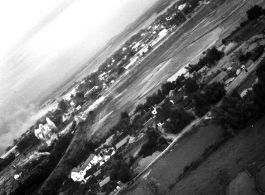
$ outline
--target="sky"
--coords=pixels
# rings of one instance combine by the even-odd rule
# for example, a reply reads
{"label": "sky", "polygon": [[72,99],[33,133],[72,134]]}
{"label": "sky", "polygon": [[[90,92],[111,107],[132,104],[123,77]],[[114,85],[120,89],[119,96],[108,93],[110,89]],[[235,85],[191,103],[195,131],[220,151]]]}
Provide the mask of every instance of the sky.
{"label": "sky", "polygon": [[0,23],[1,27],[0,34],[0,141],[0,154],[9,145],[11,144],[13,139],[18,137],[42,114],[48,110],[39,112],[34,100],[41,95],[53,90],[57,85],[69,77],[73,71],[77,69],[103,46],[105,45],[108,40],[122,31],[127,25],[135,20],[158,0],[93,0],[0,0]]}

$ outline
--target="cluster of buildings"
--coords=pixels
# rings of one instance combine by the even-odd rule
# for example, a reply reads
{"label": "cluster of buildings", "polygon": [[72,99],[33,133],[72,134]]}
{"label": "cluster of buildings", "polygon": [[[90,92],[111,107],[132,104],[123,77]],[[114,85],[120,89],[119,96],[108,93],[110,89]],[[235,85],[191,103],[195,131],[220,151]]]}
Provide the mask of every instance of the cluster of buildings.
{"label": "cluster of buildings", "polygon": [[[136,140],[130,139],[133,138],[128,135],[122,139],[112,147],[113,144],[114,134],[107,139],[105,143],[101,145],[98,149],[95,150],[95,153],[90,155],[87,159],[87,160],[71,170],[70,176],[73,181],[78,182],[81,184],[78,189],[83,185],[83,186],[90,185],[89,183],[90,179],[96,179],[98,186],[98,190],[100,191],[106,185],[111,181],[110,177],[103,172],[104,168],[104,166],[115,154],[120,152],[125,145],[129,143],[132,143]],[[120,188],[119,185],[115,189],[114,191]]]}
{"label": "cluster of buildings", "polygon": [[141,49],[131,58],[129,62],[124,68],[127,69],[131,66],[133,65],[140,59],[152,48],[167,35],[169,31],[166,29],[162,29],[158,34],[158,36],[154,39],[149,42],[150,43],[144,44],[140,44],[134,46],[133,49],[136,46],[138,46],[136,47]]}
{"label": "cluster of buildings", "polygon": [[102,149],[97,155],[95,154],[91,154],[83,164],[71,170],[71,178],[75,181],[83,182],[86,183],[87,181],[91,176],[91,175],[87,175],[87,171],[91,169],[96,167],[97,169],[96,168],[97,171],[92,175],[96,176],[100,173],[100,167],[106,162],[115,154],[117,150],[123,146],[130,140],[130,136],[127,136],[120,141],[113,147]]}

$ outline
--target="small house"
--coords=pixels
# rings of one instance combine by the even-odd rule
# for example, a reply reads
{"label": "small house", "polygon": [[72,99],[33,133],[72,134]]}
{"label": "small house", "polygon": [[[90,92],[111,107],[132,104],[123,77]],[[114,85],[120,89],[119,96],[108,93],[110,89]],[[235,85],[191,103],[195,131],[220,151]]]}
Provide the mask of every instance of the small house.
{"label": "small house", "polygon": [[212,79],[209,83],[210,84],[216,82],[224,82],[224,80],[227,76],[227,73],[222,71],[222,72]]}
{"label": "small house", "polygon": [[123,146],[129,141],[130,137],[128,134],[125,138],[124,138],[119,142],[115,145],[116,150],[117,150]]}
{"label": "small house", "polygon": [[106,178],[99,182],[99,186],[102,187],[108,183],[110,182],[110,177],[109,176],[107,177]]}

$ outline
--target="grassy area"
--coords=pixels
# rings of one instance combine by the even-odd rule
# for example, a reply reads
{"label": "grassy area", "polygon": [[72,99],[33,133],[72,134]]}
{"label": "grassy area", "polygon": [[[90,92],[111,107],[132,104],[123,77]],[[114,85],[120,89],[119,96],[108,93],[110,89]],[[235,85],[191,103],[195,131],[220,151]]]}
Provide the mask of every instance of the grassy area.
{"label": "grassy area", "polygon": [[255,178],[252,177],[252,179],[245,171],[240,173],[239,173],[237,177],[229,184],[227,192],[227,195],[259,195],[259,193],[255,185]]}
{"label": "grassy area", "polygon": [[265,191],[265,168],[263,167],[256,176],[256,180],[258,189],[262,192],[264,193]]}
{"label": "grassy area", "polygon": [[161,192],[164,193],[166,192],[168,188],[178,180],[180,174],[182,174],[185,167],[193,162],[197,161],[202,155],[206,148],[222,139],[223,135],[223,130],[213,125],[209,125],[205,127],[202,127],[194,133],[188,136],[173,147],[171,152],[167,154],[156,162],[151,168],[149,174],[145,179],[141,178],[136,181],[137,188],[136,186],[135,189],[127,191],[127,192],[123,194],[132,195],[147,194],[149,189],[146,185],[146,183],[150,182],[154,179],[160,187],[159,187]]}
{"label": "grassy area", "polygon": [[261,117],[256,121],[252,124],[244,128],[236,137],[232,138],[226,143],[222,146],[195,170],[189,174],[189,176],[185,178],[175,185],[175,187],[166,194],[176,194],[180,195],[193,194],[213,195],[214,194],[225,194],[226,192],[227,186],[230,182],[234,178],[249,164],[255,161],[258,164],[263,164],[265,157],[263,154],[265,147],[265,129],[264,131],[265,123],[265,117]]}

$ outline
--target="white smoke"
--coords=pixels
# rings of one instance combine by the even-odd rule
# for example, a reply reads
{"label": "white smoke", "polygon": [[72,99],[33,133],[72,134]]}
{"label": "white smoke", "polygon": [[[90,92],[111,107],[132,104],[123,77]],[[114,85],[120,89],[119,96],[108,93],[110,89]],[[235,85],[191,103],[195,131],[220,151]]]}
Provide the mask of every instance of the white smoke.
{"label": "white smoke", "polygon": [[13,144],[13,140],[19,138],[23,132],[24,133],[27,130],[33,125],[34,125],[36,121],[46,114],[50,109],[51,111],[51,107],[47,107],[40,110],[35,106],[31,104],[28,107],[22,106],[17,107],[16,111],[11,113],[1,113],[0,118],[0,154],[4,153],[5,149],[9,146]]}

